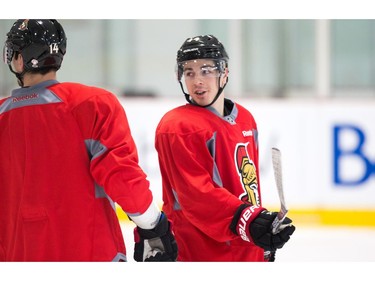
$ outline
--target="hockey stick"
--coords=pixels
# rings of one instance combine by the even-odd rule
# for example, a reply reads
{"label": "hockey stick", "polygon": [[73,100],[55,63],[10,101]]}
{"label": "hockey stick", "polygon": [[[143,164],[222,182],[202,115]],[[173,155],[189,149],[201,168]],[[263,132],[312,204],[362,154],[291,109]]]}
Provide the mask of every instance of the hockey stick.
{"label": "hockey stick", "polygon": [[282,227],[282,223],[285,218],[288,211],[285,204],[284,194],[283,190],[282,173],[281,154],[280,150],[276,148],[272,148],[272,160],[276,185],[280,202],[281,205],[280,210],[277,215],[272,224],[272,233],[275,234],[282,230],[282,228],[286,227],[288,225],[283,225],[283,227]]}

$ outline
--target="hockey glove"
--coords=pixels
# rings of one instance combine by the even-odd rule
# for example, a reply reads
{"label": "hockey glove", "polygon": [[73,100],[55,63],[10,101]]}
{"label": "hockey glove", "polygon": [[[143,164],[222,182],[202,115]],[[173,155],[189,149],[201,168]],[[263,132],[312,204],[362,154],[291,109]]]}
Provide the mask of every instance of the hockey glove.
{"label": "hockey glove", "polygon": [[134,260],[138,262],[149,261],[176,261],[177,257],[178,247],[171,229],[171,225],[166,216],[162,211],[162,213],[159,222],[154,229],[143,229],[137,226],[134,230],[134,239],[135,243],[134,252]]}
{"label": "hockey glove", "polygon": [[278,233],[274,234],[272,232],[272,223],[276,216],[277,216],[277,212],[271,212],[264,210],[250,223],[250,234],[256,245],[262,248],[267,251],[275,251],[282,248],[286,242],[290,239],[290,236],[295,232],[295,226],[291,224],[292,220],[286,217],[283,222]]}
{"label": "hockey glove", "polygon": [[284,220],[278,233],[274,234],[272,232],[272,223],[278,212],[270,212],[261,207],[255,206],[241,205],[237,211],[232,221],[230,228],[236,234],[240,235],[243,240],[251,242],[267,251],[275,251],[283,247],[295,230],[295,226],[291,225],[292,222],[287,216]]}

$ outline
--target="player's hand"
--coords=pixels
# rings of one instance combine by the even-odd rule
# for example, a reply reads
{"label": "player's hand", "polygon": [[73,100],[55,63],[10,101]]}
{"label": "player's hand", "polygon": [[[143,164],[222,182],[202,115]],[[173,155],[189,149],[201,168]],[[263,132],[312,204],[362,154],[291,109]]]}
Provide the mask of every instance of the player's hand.
{"label": "player's hand", "polygon": [[258,214],[258,215],[250,224],[249,228],[253,243],[262,248],[266,251],[275,251],[283,247],[286,242],[290,239],[290,236],[295,232],[295,227],[292,223],[291,219],[287,217],[285,218],[280,227],[280,231],[274,235],[272,232],[272,223],[276,216],[277,216],[277,212],[271,212],[264,210]]}
{"label": "player's hand", "polygon": [[134,252],[134,260],[138,262],[149,261],[176,261],[178,251],[177,244],[171,229],[171,225],[163,211],[159,222],[154,229],[143,229],[137,226],[134,230],[134,239],[135,243]]}

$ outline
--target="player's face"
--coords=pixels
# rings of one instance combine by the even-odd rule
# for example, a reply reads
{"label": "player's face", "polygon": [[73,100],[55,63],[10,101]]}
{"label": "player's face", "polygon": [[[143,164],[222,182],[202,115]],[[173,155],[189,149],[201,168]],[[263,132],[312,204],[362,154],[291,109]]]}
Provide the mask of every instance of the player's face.
{"label": "player's face", "polygon": [[219,81],[220,73],[217,67],[213,61],[208,59],[199,59],[185,62],[183,68],[183,73],[181,81],[185,84],[187,91],[193,100],[200,106],[204,106],[212,102],[216,95],[218,91],[219,87]]}

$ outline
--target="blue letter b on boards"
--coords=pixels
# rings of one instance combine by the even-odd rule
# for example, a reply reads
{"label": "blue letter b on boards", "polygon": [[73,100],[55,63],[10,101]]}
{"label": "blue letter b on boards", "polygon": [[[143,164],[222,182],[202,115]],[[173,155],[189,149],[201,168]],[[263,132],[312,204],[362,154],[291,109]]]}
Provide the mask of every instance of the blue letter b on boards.
{"label": "blue letter b on boards", "polygon": [[[334,173],[334,180],[335,184],[339,185],[343,185],[350,186],[359,185],[365,182],[371,175],[374,171],[374,167],[371,162],[365,154],[363,147],[366,141],[366,137],[364,132],[360,128],[353,125],[346,124],[344,125],[338,125],[334,126],[333,133]],[[363,168],[361,175],[356,175],[356,177],[348,179],[348,178],[344,176],[349,174],[352,169],[349,168],[352,162],[354,166],[359,164],[357,163],[361,163]],[[347,137],[349,135],[355,138],[355,144],[348,148],[343,145],[344,141],[344,133]],[[346,170],[344,172],[344,166],[343,164],[346,159],[349,164],[345,166]],[[350,159],[357,160],[351,162],[350,163]],[[358,170],[357,166],[355,170]]]}

